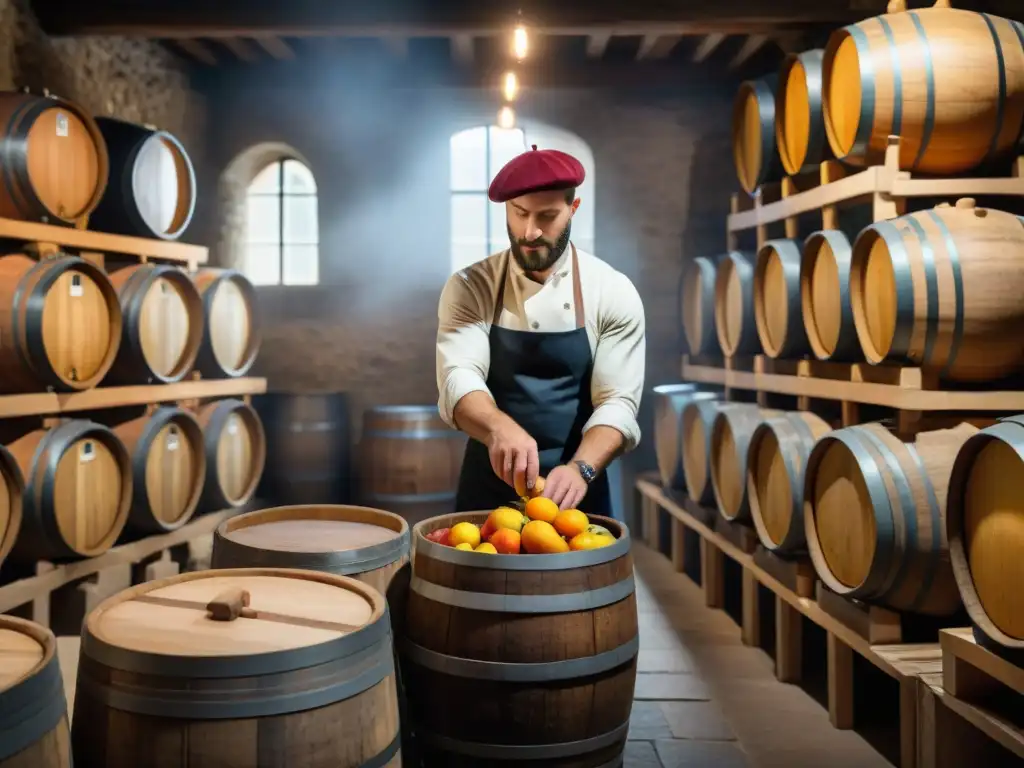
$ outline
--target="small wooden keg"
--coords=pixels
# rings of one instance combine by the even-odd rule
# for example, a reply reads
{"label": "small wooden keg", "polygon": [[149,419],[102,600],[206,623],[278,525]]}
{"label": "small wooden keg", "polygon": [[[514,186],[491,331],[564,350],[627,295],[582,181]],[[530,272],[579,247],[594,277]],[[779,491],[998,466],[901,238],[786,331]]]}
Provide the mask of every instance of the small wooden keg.
{"label": "small wooden keg", "polygon": [[844,233],[838,230],[821,230],[809,236],[803,244],[800,272],[800,292],[802,320],[810,349],[819,360],[830,360],[840,362],[853,362],[863,359],[855,325],[853,309],[850,298],[850,267],[852,256],[852,246]]}
{"label": "small wooden keg", "polygon": [[209,402],[197,412],[197,419],[203,429],[206,460],[206,475],[201,503],[204,512],[242,506],[251,500],[259,483],[266,462],[266,442],[263,426],[255,409],[240,400],[229,398]]}
{"label": "small wooden keg", "polygon": [[714,400],[697,400],[684,406],[682,414],[682,457],[685,485],[689,499],[701,505],[708,505],[715,499],[710,475],[711,439],[714,421],[720,410],[735,405]]}
{"label": "small wooden keg", "polygon": [[87,616],[83,630],[71,735],[75,766],[161,765],[170,768],[210,765],[256,768],[274,764],[315,768],[401,767],[399,719],[391,629],[385,600],[379,592],[353,578],[309,571],[256,568],[192,572],[141,584],[107,599]]}
{"label": "small wooden keg", "polygon": [[776,93],[775,110],[775,136],[781,163],[787,174],[792,176],[814,170],[832,155],[825,128],[822,95],[822,80],[823,48],[787,54],[779,71],[779,86]]}
{"label": "small wooden keg", "polygon": [[203,335],[204,318],[202,301],[191,279],[180,268],[156,264],[137,264],[119,268],[111,273],[110,280],[117,290],[123,319],[123,336],[117,356],[104,384],[166,383],[180,381],[191,371],[198,354]]}
{"label": "small wooden keg", "polygon": [[696,400],[714,400],[721,396],[720,392],[699,389],[697,385],[689,383],[654,386],[653,391],[655,398],[654,428],[656,457],[663,488],[681,490],[685,488],[685,475],[683,469],[682,425],[682,413],[687,404]]}
{"label": "small wooden keg", "polygon": [[17,462],[26,482],[21,529],[10,553],[11,560],[26,562],[94,557],[108,550],[117,540],[127,521],[133,490],[131,463],[128,453],[120,439],[106,426],[87,420],[70,420],[58,426],[31,432],[10,443],[8,449]]}
{"label": "small wooden keg", "polygon": [[767,241],[758,253],[753,278],[754,319],[758,338],[765,354],[772,358],[798,358],[810,351],[802,316],[800,297],[801,246],[792,238]]}
{"label": "small wooden keg", "polygon": [[71,768],[71,742],[65,693],[54,634],[44,626],[22,619],[4,615],[0,617],[0,731],[4,736],[0,741],[0,768]]}
{"label": "small wooden keg", "polygon": [[752,404],[737,403],[720,410],[712,423],[709,462],[712,489],[719,512],[727,521],[749,522],[750,516],[746,479],[748,449],[753,432],[765,419],[781,415],[780,411],[764,409]]}
{"label": "small wooden keg", "polygon": [[686,351],[692,356],[720,353],[715,333],[715,285],[717,264],[722,257],[695,257],[683,270],[680,292],[680,318],[686,345]]}
{"label": "small wooden keg", "polygon": [[10,393],[40,391],[47,388],[68,392],[93,388],[103,379],[113,364],[121,344],[122,318],[117,292],[104,272],[83,258],[62,255],[39,259],[21,254],[10,254],[0,257],[0,311],[0,392]]}
{"label": "small wooden keg", "polygon": [[212,568],[265,567],[300,568],[350,576],[370,585],[386,596],[394,574],[408,561],[410,548],[410,530],[406,521],[397,515],[368,507],[341,505],[302,505],[269,508],[243,514],[226,520],[216,529],[211,564]]}
{"label": "small wooden keg", "polygon": [[739,355],[752,355],[762,352],[754,316],[753,285],[755,254],[737,251],[731,251],[722,258],[717,267],[715,286],[715,322],[716,332],[722,353],[728,357]]}
{"label": "small wooden keg", "polygon": [[160,406],[150,414],[117,425],[112,428],[131,456],[133,483],[133,499],[126,527],[140,533],[153,534],[164,533],[179,528],[191,519],[201,498],[206,476],[206,460],[203,429],[189,411],[173,406]]}
{"label": "small wooden keg", "polygon": [[398,642],[412,728],[429,766],[510,765],[509,758],[554,768],[591,768],[619,764],[625,745],[633,699],[639,643],[638,622],[629,532],[623,523],[596,515],[589,518],[611,531],[618,541],[601,549],[545,555],[493,555],[462,551],[426,540],[425,533],[463,521],[484,523],[487,512],[449,515],[420,522],[413,530],[414,553],[404,635]]}
{"label": "small wooden keg", "polygon": [[778,77],[774,74],[767,77],[742,83],[735,98],[732,116],[732,140],[733,156],[738,178],[743,189],[751,195],[755,195],[762,184],[778,180],[781,176],[782,168],[775,136],[775,126],[776,116],[775,99]]}
{"label": "small wooden keg", "polygon": [[0,91],[0,124],[5,126],[0,143],[2,147],[4,172],[0,181],[0,217],[57,224],[82,223],[97,206],[108,183],[109,161],[106,144],[92,116],[78,104],[54,96]]}
{"label": "small wooden keg", "polygon": [[249,280],[238,271],[214,268],[201,268],[193,276],[193,281],[202,296],[205,315],[203,337],[195,367],[206,377],[239,377],[247,373],[254,363],[258,354],[261,338],[256,292]]}
{"label": "small wooden keg", "polygon": [[810,556],[820,579],[834,592],[902,611],[939,616],[953,615],[963,608],[949,559],[944,517],[951,470],[958,451],[978,429],[965,423],[955,428],[920,433],[913,443],[903,443],[877,422],[833,431],[819,439],[807,460],[805,494],[805,532]]}

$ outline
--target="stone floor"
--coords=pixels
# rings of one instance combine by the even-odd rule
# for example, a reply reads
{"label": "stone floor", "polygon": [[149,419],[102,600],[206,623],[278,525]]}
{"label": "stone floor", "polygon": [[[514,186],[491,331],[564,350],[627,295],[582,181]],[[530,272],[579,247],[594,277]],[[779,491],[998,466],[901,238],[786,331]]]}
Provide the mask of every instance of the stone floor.
{"label": "stone floor", "polygon": [[640,619],[640,651],[634,708],[625,761],[625,768],[884,768],[891,764],[854,732],[832,729],[826,710],[799,687],[776,681],[772,661],[763,651],[742,645],[738,627],[724,612],[706,608],[701,590],[690,579],[674,571],[668,559],[637,543],[634,552]]}

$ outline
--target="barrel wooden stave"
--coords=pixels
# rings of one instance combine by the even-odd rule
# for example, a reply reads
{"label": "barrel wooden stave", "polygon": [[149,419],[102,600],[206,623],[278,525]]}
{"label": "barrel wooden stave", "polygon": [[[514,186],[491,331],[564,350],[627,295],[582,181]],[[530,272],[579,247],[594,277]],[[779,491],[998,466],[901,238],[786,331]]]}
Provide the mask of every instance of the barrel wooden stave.
{"label": "barrel wooden stave", "polygon": [[902,611],[948,617],[963,608],[950,563],[944,520],[951,469],[958,450],[978,429],[968,424],[919,434],[913,443],[903,443],[877,422],[838,430],[822,437],[810,454],[805,475],[805,532],[810,556],[820,579],[834,592]]}
{"label": "barrel wooden stave", "polygon": [[824,119],[822,95],[822,66],[824,54],[824,49],[815,49],[797,53],[787,54],[779,71],[779,85],[775,95],[775,136],[781,164],[788,175],[795,175],[813,170],[821,163],[831,157],[831,149],[827,138]]}
{"label": "barrel wooden stave", "polygon": [[[591,519],[617,534],[620,543],[599,550],[553,555],[489,555],[485,558],[424,540],[423,534],[465,520],[482,523],[488,513],[465,513],[422,521],[413,531],[413,577],[408,599],[404,637],[398,644],[419,749],[439,759],[426,764],[506,766],[518,762],[509,750],[543,750],[553,744],[594,740],[563,757],[537,754],[535,759],[550,767],[594,768],[611,763],[624,749],[636,676],[638,624],[628,530],[618,521],[591,515]],[[456,606],[459,596],[446,590],[476,593],[478,599],[507,594],[517,605],[495,603],[495,610]],[[563,596],[565,611],[542,604]],[[545,664],[547,668],[522,670],[519,664]],[[582,606],[588,595],[598,607]],[[438,746],[445,737],[454,743]]]}
{"label": "barrel wooden stave", "polygon": [[900,168],[924,173],[953,174],[967,171],[1012,152],[1017,143],[1024,117],[1024,24],[996,16],[957,9],[937,7],[879,15],[833,32],[826,46],[823,63],[823,103],[828,140],[838,159],[851,163],[875,162],[885,150],[890,135],[900,136]]}
{"label": "barrel wooden stave", "polygon": [[762,352],[754,316],[753,283],[756,254],[738,251],[729,251],[719,262],[716,270],[715,291],[715,328],[721,351],[727,357],[756,354]]}
{"label": "barrel wooden stave", "polygon": [[898,361],[923,367],[948,381],[990,381],[1019,371],[1024,364],[1024,306],[1018,298],[1024,294],[1024,271],[1020,265],[1024,247],[1024,230],[1018,217],[1004,212],[976,207],[972,199],[961,199],[954,207],[946,204],[888,221],[878,222],[863,230],[855,241],[851,263],[850,293],[858,339],[869,363]]}
{"label": "barrel wooden stave", "polygon": [[682,412],[687,404],[696,400],[714,400],[721,396],[720,392],[699,389],[697,385],[688,383],[655,386],[653,390],[655,397],[654,427],[656,456],[663,487],[670,489],[685,490],[685,476],[683,468],[682,429]]}
{"label": "barrel wooden stave", "polygon": [[750,511],[746,480],[748,450],[752,433],[765,419],[782,415],[780,411],[760,408],[756,405],[743,403],[724,408],[716,414],[711,431],[711,446],[709,466],[713,494],[720,514],[727,520],[735,522],[750,522]]}
{"label": "barrel wooden stave", "polygon": [[800,289],[801,248],[797,241],[790,239],[778,239],[767,241],[757,254],[753,279],[753,298],[755,325],[759,341],[766,355],[772,358],[788,358],[799,357],[809,352],[810,348],[803,322]]}
{"label": "barrel wooden stave", "polygon": [[6,446],[0,445],[0,565],[6,559],[18,538],[22,525],[25,488],[25,478],[18,463]]}
{"label": "barrel wooden stave", "polygon": [[817,440],[832,430],[830,425],[818,416],[806,411],[792,411],[765,419],[752,433],[748,447],[746,485],[750,516],[763,546],[778,555],[785,556],[804,552],[806,548],[804,524],[804,490],[805,470],[810,453]]}
{"label": "barrel wooden stave", "polygon": [[810,349],[818,359],[840,362],[851,362],[863,359],[856,328],[850,296],[850,270],[853,248],[845,234],[838,230],[821,230],[810,235],[804,242],[800,270],[800,296],[802,320]]}
{"label": "barrel wooden stave", "polygon": [[227,398],[208,403],[199,410],[196,417],[203,430],[206,459],[206,474],[203,493],[200,503],[205,511],[217,510],[244,505],[252,499],[265,466],[266,458],[266,440],[262,422],[254,409],[241,400]]}
{"label": "barrel wooden stave", "polygon": [[717,265],[721,258],[717,257],[695,257],[683,270],[680,289],[680,319],[687,352],[693,356],[719,353],[715,327],[715,286]]}
{"label": "barrel wooden stave", "polygon": [[732,140],[733,156],[738,178],[743,189],[753,197],[764,183],[778,180],[782,174],[782,167],[775,136],[775,96],[778,80],[777,74],[762,78],[743,82],[740,86],[734,102],[732,118]]}
{"label": "barrel wooden stave", "polygon": [[247,373],[255,362],[261,344],[261,329],[256,292],[252,284],[242,273],[235,270],[207,267],[199,269],[191,278],[202,297],[204,312],[203,337],[196,360],[196,368],[206,377],[239,377]]}
{"label": "barrel wooden stave", "polygon": [[711,504],[715,499],[711,479],[710,466],[712,447],[712,432],[715,419],[721,410],[733,407],[738,404],[707,400],[688,403],[682,411],[682,460],[687,494],[692,501],[703,506]]}

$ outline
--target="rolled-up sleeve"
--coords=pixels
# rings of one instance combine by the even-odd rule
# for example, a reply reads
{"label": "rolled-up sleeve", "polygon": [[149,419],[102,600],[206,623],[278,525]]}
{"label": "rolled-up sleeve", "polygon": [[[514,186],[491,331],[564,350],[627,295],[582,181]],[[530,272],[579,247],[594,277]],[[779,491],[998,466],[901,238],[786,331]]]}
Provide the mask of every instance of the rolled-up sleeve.
{"label": "rolled-up sleeve", "polygon": [[641,436],[638,415],[645,379],[646,347],[644,306],[638,292],[630,280],[619,272],[610,286],[602,286],[602,302],[604,306],[599,324],[599,334],[595,351],[591,387],[591,395],[595,410],[584,427],[584,432],[597,425],[609,426],[618,430],[624,437],[624,453],[633,450],[639,443]]}
{"label": "rolled-up sleeve", "polygon": [[451,276],[443,289],[438,306],[438,325],[436,349],[436,376],[439,395],[438,405],[441,417],[451,428],[458,429],[454,416],[454,410],[459,401],[469,393],[480,390],[490,393],[486,383],[490,362],[489,334],[491,313],[486,312],[480,291],[463,271]]}

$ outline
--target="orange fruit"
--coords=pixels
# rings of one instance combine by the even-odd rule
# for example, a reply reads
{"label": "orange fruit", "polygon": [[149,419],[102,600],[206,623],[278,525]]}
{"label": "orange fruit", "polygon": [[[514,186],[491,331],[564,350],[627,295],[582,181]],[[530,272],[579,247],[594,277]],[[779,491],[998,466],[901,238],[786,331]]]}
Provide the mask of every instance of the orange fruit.
{"label": "orange fruit", "polygon": [[481,538],[481,532],[479,527],[472,523],[466,522],[462,522],[452,526],[449,536],[450,544],[455,547],[462,543],[468,543],[471,547],[475,548],[480,544]]}
{"label": "orange fruit", "polygon": [[553,525],[558,533],[570,539],[586,530],[589,524],[589,521],[585,513],[576,509],[567,509],[559,512],[553,521]]}
{"label": "orange fruit", "polygon": [[525,488],[525,476],[522,477],[516,476],[514,482],[515,491],[518,496],[524,498],[534,498],[538,496],[543,492],[545,485],[545,479],[539,475],[535,481],[533,490]]}
{"label": "orange fruit", "polygon": [[525,507],[526,514],[531,520],[552,523],[559,513],[559,508],[557,504],[550,499],[543,497],[537,497],[529,500]]}
{"label": "orange fruit", "polygon": [[497,552],[501,554],[519,554],[521,550],[521,536],[519,532],[510,528],[501,528],[494,533],[490,540],[490,544],[494,546]]}
{"label": "orange fruit", "polygon": [[476,552],[494,554],[498,551],[492,543],[485,542],[482,543],[473,550]]}
{"label": "orange fruit", "polygon": [[529,554],[551,554],[569,552],[569,546],[550,523],[540,520],[533,520],[524,527],[521,538],[522,548]]}

